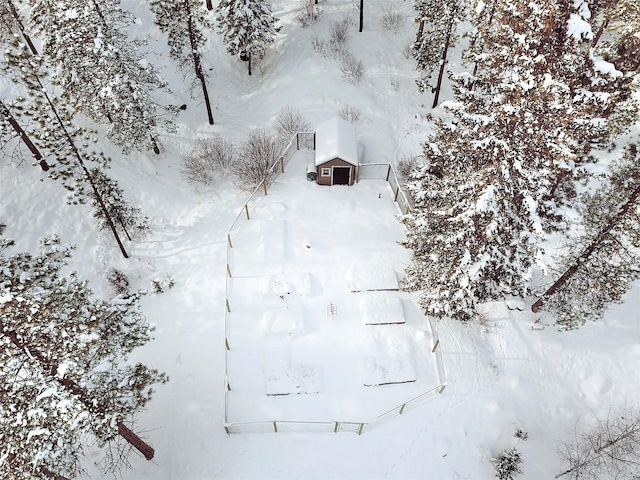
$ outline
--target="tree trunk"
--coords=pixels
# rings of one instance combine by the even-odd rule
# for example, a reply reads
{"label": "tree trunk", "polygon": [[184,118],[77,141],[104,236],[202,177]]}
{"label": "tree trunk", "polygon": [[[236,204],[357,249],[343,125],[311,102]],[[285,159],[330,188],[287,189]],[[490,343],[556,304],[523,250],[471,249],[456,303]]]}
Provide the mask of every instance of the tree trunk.
{"label": "tree trunk", "polygon": [[423,34],[425,21],[422,18],[419,23],[419,26],[416,38],[416,43],[420,42],[422,38]]}
{"label": "tree trunk", "polygon": [[120,421],[118,424],[118,431],[121,436],[130,444],[135,448],[148,460],[153,459],[155,452],[153,448],[145,442],[136,434],[127,427]]}
{"label": "tree trunk", "polygon": [[621,210],[617,213],[611,219],[591,243],[564,274],[546,290],[543,294],[531,307],[533,313],[538,312],[546,299],[552,295],[567,282],[588,259],[598,247],[604,238],[630,210],[634,206],[640,195],[640,185],[635,188],[628,200],[623,206]]}
{"label": "tree trunk", "polygon": [[7,0],[12,14],[21,31],[22,35],[26,42],[29,48],[34,55],[37,55],[38,53],[29,36],[25,31],[24,26],[14,5],[12,0]]}
{"label": "tree trunk", "polygon": [[605,18],[601,24],[597,32],[592,41],[591,48],[595,48],[609,22],[609,18]]}
{"label": "tree trunk", "polygon": [[23,142],[31,152],[43,171],[48,171],[49,167],[48,163],[42,157],[39,151],[12,115],[9,110],[1,100],[0,102],[0,110],[4,116]]}
{"label": "tree trunk", "polygon": [[452,18],[448,26],[445,43],[442,54],[439,74],[436,87],[435,88],[435,94],[433,103],[431,108],[436,108],[438,104],[440,91],[444,73],[450,40],[453,28],[454,19]]}
{"label": "tree trunk", "polygon": [[363,30],[363,4],[364,0],[360,0],[359,13],[359,32],[362,32]]}
{"label": "tree trunk", "polygon": [[206,6],[207,10],[211,11],[213,9],[212,0],[206,0]]}
{"label": "tree trunk", "polygon": [[[52,378],[72,394],[77,396],[79,400],[90,412],[105,415],[109,413],[107,409],[90,396],[86,390],[74,381],[66,377],[61,377],[57,374],[60,363],[54,360],[50,360],[43,355],[40,351],[22,342],[15,331],[5,328],[0,322],[0,334],[8,338],[11,343],[20,351],[24,352],[28,352],[29,356],[39,362],[40,366],[45,374],[50,374]],[[118,421],[118,433],[129,443],[143,454],[147,460],[151,460],[154,456],[154,449],[143,441],[142,439],[123,424]],[[52,478],[59,479],[64,479],[51,472]]]}
{"label": "tree trunk", "polygon": [[251,53],[248,53],[247,58],[248,71],[248,75],[251,76],[252,74]]}
{"label": "tree trunk", "polygon": [[[195,26],[193,25],[193,21],[191,11],[187,10],[188,20],[188,31],[195,75],[200,81],[206,106],[209,124],[213,126],[214,122],[206,82],[206,78],[202,68],[200,55],[198,52],[198,48],[195,42]],[[185,8],[189,8],[188,4],[185,2]]]}
{"label": "tree trunk", "polygon": [[53,472],[49,469],[45,467],[40,467],[40,471],[44,476],[53,480],[69,480],[68,478],[57,474]]}
{"label": "tree trunk", "polygon": [[58,124],[62,130],[66,138],[68,143],[72,149],[80,166],[82,169],[94,193],[96,199],[115,238],[121,252],[125,258],[129,258],[129,256],[125,249],[123,244],[118,234],[113,221],[99,192],[91,177],[91,175],[82,158],[73,140],[68,132],[64,123],[60,117],[54,105],[41,82],[39,78],[36,78],[42,92],[54,114]]}

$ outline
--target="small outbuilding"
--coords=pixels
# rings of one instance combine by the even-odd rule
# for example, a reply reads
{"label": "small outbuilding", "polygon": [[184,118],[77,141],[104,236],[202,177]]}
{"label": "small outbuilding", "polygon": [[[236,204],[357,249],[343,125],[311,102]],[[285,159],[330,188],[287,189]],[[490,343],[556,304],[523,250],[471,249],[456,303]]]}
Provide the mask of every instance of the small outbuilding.
{"label": "small outbuilding", "polygon": [[315,137],[315,164],[317,171],[317,183],[321,185],[351,185],[356,181],[359,167],[356,134],[354,126],[340,117],[336,117],[322,123],[317,126]]}

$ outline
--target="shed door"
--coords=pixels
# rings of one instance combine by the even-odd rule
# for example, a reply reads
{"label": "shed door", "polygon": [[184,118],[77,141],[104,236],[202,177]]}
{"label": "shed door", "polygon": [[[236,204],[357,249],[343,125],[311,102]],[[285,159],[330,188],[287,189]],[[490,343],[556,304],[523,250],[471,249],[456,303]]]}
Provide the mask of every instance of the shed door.
{"label": "shed door", "polygon": [[333,167],[332,175],[333,177],[332,181],[332,185],[350,185],[350,179],[351,167]]}

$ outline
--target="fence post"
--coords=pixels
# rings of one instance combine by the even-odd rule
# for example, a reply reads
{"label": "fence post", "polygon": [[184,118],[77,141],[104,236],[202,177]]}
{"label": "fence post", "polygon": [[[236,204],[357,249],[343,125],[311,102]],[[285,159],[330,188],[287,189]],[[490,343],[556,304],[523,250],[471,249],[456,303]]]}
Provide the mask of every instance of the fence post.
{"label": "fence post", "polygon": [[297,150],[300,150],[300,134],[298,131],[296,134],[296,144]]}
{"label": "fence post", "polygon": [[230,248],[233,248],[233,245],[231,239],[230,234],[227,235],[228,239],[227,237],[228,240],[228,244]]}
{"label": "fence post", "polygon": [[226,308],[228,313],[232,312],[231,311],[229,301],[227,297],[226,302]]}
{"label": "fence post", "polygon": [[225,347],[227,351],[230,351],[230,347],[227,337],[225,337]]}
{"label": "fence post", "polygon": [[245,209],[247,220],[250,220],[250,217],[248,208],[248,204],[245,204]]}
{"label": "fence post", "polygon": [[284,174],[285,172],[284,157],[280,157],[281,169],[281,173]]}
{"label": "fence post", "polygon": [[441,394],[442,394],[442,393],[446,387],[446,385],[442,385],[440,388],[438,393]]}
{"label": "fence post", "polygon": [[363,433],[364,425],[364,423],[361,423],[358,429],[357,434],[360,435]]}
{"label": "fence post", "polygon": [[267,193],[267,185],[266,181],[264,182],[263,183],[264,194],[266,197]]}
{"label": "fence post", "polygon": [[358,164],[356,171],[356,183],[359,183],[360,177],[361,166],[359,165]]}
{"label": "fence post", "polygon": [[397,202],[398,196],[400,189],[399,185],[398,187],[397,185],[397,189],[394,194],[394,202]]}
{"label": "fence post", "polygon": [[339,422],[336,421],[334,427],[334,433],[337,433],[339,428]]}
{"label": "fence post", "polygon": [[388,182],[389,182],[389,180],[391,169],[391,164],[389,164],[388,167],[388,169],[385,181]]}
{"label": "fence post", "polygon": [[231,278],[232,276],[229,264],[227,262],[227,268],[226,266],[228,277]]}
{"label": "fence post", "polygon": [[438,338],[435,343],[432,349],[432,353],[434,353],[439,345],[440,341],[440,339]]}
{"label": "fence post", "polygon": [[316,135],[314,131],[313,136],[313,149],[315,152],[316,148]]}
{"label": "fence post", "polygon": [[276,421],[273,421],[274,432],[276,433],[278,432],[277,425]]}
{"label": "fence post", "polygon": [[406,405],[406,403],[402,405],[399,411],[399,415],[402,415]]}

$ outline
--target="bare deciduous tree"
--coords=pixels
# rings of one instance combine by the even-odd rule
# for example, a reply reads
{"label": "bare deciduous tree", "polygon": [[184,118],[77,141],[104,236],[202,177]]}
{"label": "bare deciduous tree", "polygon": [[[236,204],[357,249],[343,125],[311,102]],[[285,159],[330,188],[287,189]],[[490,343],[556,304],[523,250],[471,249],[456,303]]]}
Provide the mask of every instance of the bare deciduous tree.
{"label": "bare deciduous tree", "polygon": [[636,479],[640,477],[640,409],[637,405],[630,407],[625,407],[619,410],[610,410],[605,419],[597,419],[589,429],[581,433],[576,429],[572,440],[559,444],[559,454],[566,468],[554,478],[562,477],[577,480],[598,480],[603,478],[622,479]]}
{"label": "bare deciduous tree", "polygon": [[264,180],[267,184],[277,173],[277,168],[272,168],[280,156],[280,145],[276,136],[263,129],[255,129],[250,134],[248,138],[240,147],[237,161],[233,165],[232,170],[237,177],[241,188],[246,188],[251,189],[255,188]]}

